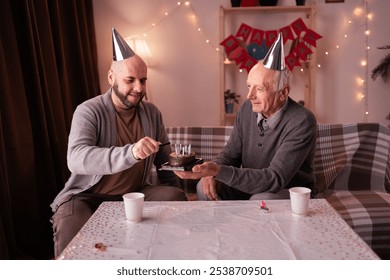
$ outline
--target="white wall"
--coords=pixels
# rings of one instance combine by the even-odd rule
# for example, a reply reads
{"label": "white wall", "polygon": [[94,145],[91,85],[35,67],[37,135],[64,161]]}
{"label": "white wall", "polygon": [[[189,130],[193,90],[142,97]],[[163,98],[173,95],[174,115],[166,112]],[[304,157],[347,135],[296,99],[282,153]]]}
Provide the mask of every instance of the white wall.
{"label": "white wall", "polygon": [[[219,45],[219,5],[230,6],[230,0],[193,0],[190,7],[183,6],[176,9],[178,0],[93,0],[98,53],[99,75],[102,93],[108,89],[106,74],[112,58],[111,27],[115,27],[122,36],[126,37],[145,32],[147,42],[152,52],[154,65],[149,68],[148,77],[148,98],[156,104],[162,112],[167,126],[220,125],[221,94],[219,90],[219,53],[213,48]],[[390,44],[388,13],[390,9],[390,1],[378,0],[368,0],[368,7],[373,15],[373,19],[368,26],[371,32],[369,39],[370,48],[367,67],[360,66],[360,61],[365,59],[366,37],[364,33],[366,27],[364,17],[356,18],[353,13],[355,8],[365,4],[364,0],[347,0],[343,3],[326,4],[324,0],[317,0],[317,32],[324,37],[317,41],[317,62],[322,66],[317,70],[316,93],[316,114],[319,122],[339,123],[356,122],[378,122],[388,125],[389,121],[385,119],[390,111],[390,83],[385,84],[380,78],[373,82],[368,75],[368,101],[357,98],[358,93],[365,89],[355,81],[359,78],[365,78],[378,63],[381,58],[389,52],[378,49],[376,47]],[[242,18],[243,22],[260,29],[281,28],[286,18],[282,18],[256,23],[247,22],[248,18]],[[291,97],[301,99],[299,84],[302,77],[300,71],[294,71],[296,88]],[[242,101],[246,96],[245,73],[242,84],[237,91],[242,93]],[[279,5],[295,5],[295,0],[279,0]],[[175,12],[164,17],[164,12],[173,10]],[[354,20],[351,25],[346,23],[348,19]],[[203,32],[196,31],[198,26],[202,27]],[[205,43],[205,39],[209,39],[211,44]],[[193,19],[194,11],[198,22]],[[286,24],[293,22],[289,17]],[[365,116],[366,108],[370,114]],[[305,0],[310,5],[312,0]],[[158,23],[153,28],[152,23]],[[324,55],[327,50],[330,55]]]}

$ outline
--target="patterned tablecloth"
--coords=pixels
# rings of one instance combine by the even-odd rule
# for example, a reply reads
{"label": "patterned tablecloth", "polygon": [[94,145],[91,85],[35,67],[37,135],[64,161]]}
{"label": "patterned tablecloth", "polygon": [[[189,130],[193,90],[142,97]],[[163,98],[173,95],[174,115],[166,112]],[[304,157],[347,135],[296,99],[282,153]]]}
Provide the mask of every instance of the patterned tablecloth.
{"label": "patterned tablecloth", "polygon": [[298,259],[354,259],[379,259],[367,245],[345,222],[324,199],[310,200],[310,211],[308,216],[303,217],[292,214],[289,200],[278,200],[266,201],[269,212],[260,209],[259,201],[213,201],[165,202],[145,202],[143,220],[139,223],[129,223],[125,218],[123,202],[104,202],[61,254],[59,259],[200,259],[265,259],[269,260]]}

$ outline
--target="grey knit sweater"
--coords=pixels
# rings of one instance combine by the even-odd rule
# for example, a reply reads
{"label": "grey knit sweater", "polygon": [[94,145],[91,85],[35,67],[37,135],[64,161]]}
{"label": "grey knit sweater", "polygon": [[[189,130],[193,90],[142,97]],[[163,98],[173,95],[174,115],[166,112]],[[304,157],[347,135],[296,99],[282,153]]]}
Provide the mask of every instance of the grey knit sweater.
{"label": "grey knit sweater", "polygon": [[289,98],[286,105],[280,111],[277,118],[269,121],[269,128],[265,129],[263,137],[257,124],[257,113],[253,113],[250,101],[245,102],[238,112],[234,129],[227,144],[221,153],[215,160],[222,165],[220,172],[215,179],[249,194],[255,194],[263,192],[277,192],[284,188],[289,188],[295,186],[305,186],[312,189],[312,195],[315,196],[315,178],[313,170],[313,163],[317,133],[317,124],[315,116],[307,109]]}

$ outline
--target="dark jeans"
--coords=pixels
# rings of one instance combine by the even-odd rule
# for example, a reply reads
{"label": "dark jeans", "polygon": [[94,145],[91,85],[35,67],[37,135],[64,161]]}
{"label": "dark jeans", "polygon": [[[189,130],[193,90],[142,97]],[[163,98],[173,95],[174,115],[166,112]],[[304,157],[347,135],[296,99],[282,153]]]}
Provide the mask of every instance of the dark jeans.
{"label": "dark jeans", "polygon": [[[53,228],[54,250],[55,258],[57,258],[64,249],[97,209],[102,202],[107,201],[122,201],[122,195],[107,195],[84,192],[73,196],[70,200],[62,203],[53,215],[52,220]],[[145,194],[145,201],[183,201],[187,200],[185,193],[180,189],[176,187],[164,186],[147,186],[141,188],[139,191]]]}

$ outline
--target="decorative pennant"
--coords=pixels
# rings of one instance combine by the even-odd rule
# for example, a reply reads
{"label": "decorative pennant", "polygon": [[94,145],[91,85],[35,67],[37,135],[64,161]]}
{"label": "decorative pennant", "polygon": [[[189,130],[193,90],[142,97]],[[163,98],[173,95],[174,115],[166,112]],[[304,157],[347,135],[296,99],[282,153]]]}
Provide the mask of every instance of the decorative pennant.
{"label": "decorative pennant", "polygon": [[266,45],[268,48],[273,44],[276,39],[278,35],[278,31],[276,30],[272,30],[270,31],[265,31]]}
{"label": "decorative pennant", "polygon": [[299,37],[298,37],[294,39],[290,47],[289,55],[290,54],[294,52],[292,51],[296,48],[300,41]]}
{"label": "decorative pennant", "polygon": [[301,66],[301,65],[298,58],[292,53],[291,53],[287,55],[285,59],[285,62],[290,71],[292,71],[295,66]]}
{"label": "decorative pennant", "polygon": [[229,54],[232,50],[239,46],[239,42],[235,36],[231,35],[230,35],[223,41],[219,44],[225,47],[225,52]]}
{"label": "decorative pennant", "polygon": [[304,22],[303,22],[302,18],[298,18],[298,19],[294,21],[291,25],[291,26],[295,33],[298,37],[300,36],[301,32],[307,31],[308,29]]}
{"label": "decorative pennant", "polygon": [[267,48],[265,44],[265,40],[263,40],[260,46],[257,42],[248,45],[247,50],[249,55],[257,60],[260,60],[264,58],[267,53],[269,49]]}
{"label": "decorative pennant", "polygon": [[264,43],[263,39],[265,32],[263,30],[257,29],[252,29],[252,34],[249,42],[250,44],[255,43],[259,44],[257,45],[262,45],[263,41]]}
{"label": "decorative pennant", "polygon": [[232,51],[229,56],[229,59],[232,60],[233,60],[238,64],[245,59],[248,55],[248,54],[245,49],[241,47],[238,47]]}
{"label": "decorative pennant", "polygon": [[246,69],[248,73],[249,73],[249,72],[253,66],[257,63],[257,60],[250,56],[247,56],[239,68],[242,69]]}
{"label": "decorative pennant", "polygon": [[253,28],[246,24],[242,23],[238,30],[236,34],[236,37],[242,37],[244,42],[246,42],[251,33]]}
{"label": "decorative pennant", "polygon": [[284,43],[288,40],[294,40],[294,35],[291,27],[289,26],[285,26],[287,27],[284,27],[280,29],[279,28],[279,32],[281,32],[283,36],[283,43]]}
{"label": "decorative pennant", "polygon": [[312,53],[312,52],[309,47],[308,47],[302,42],[300,42],[294,50],[293,52],[301,59],[305,61],[306,60],[308,55]]}
{"label": "decorative pennant", "polygon": [[313,31],[309,29],[310,30],[307,30],[305,35],[302,39],[313,46],[316,47],[316,40],[317,40],[323,37],[322,36]]}

